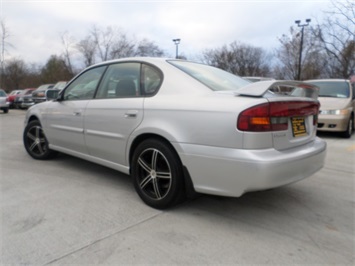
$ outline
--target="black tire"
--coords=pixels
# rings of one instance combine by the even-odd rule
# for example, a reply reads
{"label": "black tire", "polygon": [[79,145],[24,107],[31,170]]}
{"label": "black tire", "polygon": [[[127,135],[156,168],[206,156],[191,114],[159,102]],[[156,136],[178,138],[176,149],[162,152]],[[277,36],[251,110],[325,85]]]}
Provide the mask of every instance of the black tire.
{"label": "black tire", "polygon": [[354,129],[354,118],[352,115],[349,120],[347,130],[341,133],[342,137],[345,138],[350,138],[353,133]]}
{"label": "black tire", "polygon": [[35,120],[30,122],[29,122],[25,128],[23,136],[23,141],[25,148],[29,155],[35,159],[42,160],[53,158],[57,153],[49,148],[47,139],[46,138],[41,125],[39,121]]}
{"label": "black tire", "polygon": [[3,111],[4,113],[8,113],[9,109],[8,108],[4,108]]}
{"label": "black tire", "polygon": [[157,209],[163,209],[174,206],[185,198],[182,164],[175,151],[166,143],[157,139],[147,139],[136,147],[133,155],[131,165],[131,173],[136,191],[142,200],[148,205]]}

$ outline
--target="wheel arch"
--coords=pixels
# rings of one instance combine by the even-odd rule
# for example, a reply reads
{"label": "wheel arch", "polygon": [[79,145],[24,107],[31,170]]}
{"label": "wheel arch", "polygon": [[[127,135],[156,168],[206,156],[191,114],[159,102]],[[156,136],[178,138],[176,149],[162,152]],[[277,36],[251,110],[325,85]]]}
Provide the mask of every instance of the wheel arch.
{"label": "wheel arch", "polygon": [[28,122],[26,123],[29,123],[36,120],[40,122],[39,118],[35,115],[31,115],[28,119]]}
{"label": "wheel arch", "polygon": [[169,146],[175,153],[179,159],[181,164],[182,164],[179,156],[178,153],[174,147],[170,142],[169,140],[160,135],[153,133],[145,133],[135,137],[135,138],[131,144],[130,146],[129,155],[129,167],[131,164],[132,160],[135,149],[137,148],[139,144],[148,139],[157,139],[163,142]]}

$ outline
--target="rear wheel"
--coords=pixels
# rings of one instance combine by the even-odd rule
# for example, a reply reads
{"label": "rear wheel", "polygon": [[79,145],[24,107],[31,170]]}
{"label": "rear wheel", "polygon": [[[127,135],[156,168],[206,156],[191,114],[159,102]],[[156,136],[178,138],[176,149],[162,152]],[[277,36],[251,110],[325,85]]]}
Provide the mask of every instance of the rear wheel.
{"label": "rear wheel", "polygon": [[29,122],[24,131],[23,138],[24,145],[26,150],[29,154],[29,155],[35,159],[44,160],[52,158],[57,153],[54,151],[49,149],[48,142],[46,138],[41,125],[39,121],[35,120],[30,122]]}
{"label": "rear wheel", "polygon": [[343,132],[342,131],[342,136],[345,138],[350,138],[353,132],[354,128],[354,118],[352,115],[349,120],[347,130]]}
{"label": "rear wheel", "polygon": [[175,151],[166,143],[157,139],[148,139],[141,143],[134,152],[131,165],[131,172],[135,188],[141,199],[148,205],[154,208],[163,209],[173,206],[185,197],[185,194],[183,188],[183,173],[181,163]]}
{"label": "rear wheel", "polygon": [[8,113],[9,109],[8,108],[4,108],[3,111],[4,113]]}

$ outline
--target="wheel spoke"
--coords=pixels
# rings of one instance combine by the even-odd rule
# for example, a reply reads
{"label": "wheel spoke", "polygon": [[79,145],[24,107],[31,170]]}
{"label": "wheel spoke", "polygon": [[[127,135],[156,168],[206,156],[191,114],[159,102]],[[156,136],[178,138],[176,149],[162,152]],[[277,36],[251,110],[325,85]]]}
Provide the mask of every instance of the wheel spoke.
{"label": "wheel spoke", "polygon": [[41,128],[40,127],[36,127],[36,135],[35,133],[36,137],[36,138],[40,138]]}
{"label": "wheel spoke", "polygon": [[148,176],[144,178],[140,184],[140,186],[142,189],[148,184],[152,181],[152,178],[150,174]]}
{"label": "wheel spoke", "polygon": [[171,173],[169,172],[156,172],[157,178],[170,179],[171,179]]}
{"label": "wheel spoke", "polygon": [[39,154],[43,154],[44,153],[44,149],[43,151],[41,143],[38,143],[38,146]]}
{"label": "wheel spoke", "polygon": [[157,162],[158,155],[158,151],[157,150],[153,150],[152,159],[152,163],[151,163],[153,171],[154,170],[156,170]]}
{"label": "wheel spoke", "polygon": [[34,150],[36,146],[38,146],[36,142],[34,141],[30,147],[29,148],[32,152]]}
{"label": "wheel spoke", "polygon": [[152,180],[153,182],[153,186],[155,194],[157,199],[161,199],[162,198],[160,192],[158,181],[156,178]]}
{"label": "wheel spoke", "polygon": [[139,166],[140,165],[146,172],[150,173],[152,169],[147,165],[141,157],[138,159]]}
{"label": "wheel spoke", "polygon": [[32,134],[29,132],[28,131],[27,136],[28,138],[34,141],[35,141],[36,137]]}

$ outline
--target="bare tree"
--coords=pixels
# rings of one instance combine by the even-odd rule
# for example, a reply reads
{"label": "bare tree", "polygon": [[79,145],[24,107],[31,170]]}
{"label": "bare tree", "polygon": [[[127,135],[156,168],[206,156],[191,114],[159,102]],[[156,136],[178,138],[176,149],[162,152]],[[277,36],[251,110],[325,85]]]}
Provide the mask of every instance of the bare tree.
{"label": "bare tree", "polygon": [[270,68],[268,62],[268,56],[266,52],[261,48],[255,47],[250,45],[244,44],[237,42],[233,42],[228,46],[224,45],[223,47],[215,49],[205,50],[202,56],[202,61],[208,64],[225,70],[234,74],[237,74],[241,76],[266,76],[270,75]]}
{"label": "bare tree", "polygon": [[0,20],[1,40],[1,44],[0,42],[1,47],[0,62],[0,88],[4,86],[3,82],[4,80],[5,54],[7,52],[7,48],[8,46],[12,47],[12,44],[7,41],[7,39],[11,36],[4,20]]}
{"label": "bare tree", "polygon": [[109,59],[109,56],[111,51],[115,36],[115,31],[117,30],[111,27],[106,27],[108,28],[104,29],[101,28],[96,25],[94,25],[91,30],[90,32],[94,39],[98,50],[98,54],[101,61],[105,61]]}
{"label": "bare tree", "polygon": [[81,40],[76,46],[77,50],[83,55],[85,67],[89,66],[95,63],[95,55],[97,48],[96,42],[93,40],[92,36],[88,35],[85,39]]}
{"label": "bare tree", "polygon": [[349,0],[345,1],[332,1],[331,11],[325,11],[326,16],[323,23],[313,30],[313,34],[319,39],[326,54],[328,60],[326,71],[328,76],[330,77],[349,78],[350,74],[355,73],[355,2]]}
{"label": "bare tree", "polygon": [[[274,69],[274,76],[279,79],[298,79],[299,57],[301,41],[300,41],[302,33],[291,27],[288,35],[284,34],[279,40],[281,45],[280,48],[276,49],[276,55],[278,62]],[[324,56],[321,52],[321,48],[318,41],[311,33],[311,27],[304,28],[304,37],[302,53],[301,72],[301,80],[320,77],[324,63]]]}
{"label": "bare tree", "polygon": [[116,59],[120,58],[133,56],[135,51],[135,43],[127,37],[127,35],[121,31],[117,31],[119,32],[116,32],[116,37],[112,44],[112,48],[110,52],[110,58],[108,59]]}
{"label": "bare tree", "polygon": [[61,34],[61,41],[63,45],[64,49],[63,56],[67,65],[67,69],[73,76],[74,72],[72,61],[72,56],[74,51],[75,45],[75,41],[74,37],[70,35],[70,34],[66,31]]}
{"label": "bare tree", "polygon": [[150,41],[147,39],[142,39],[138,44],[136,48],[135,55],[136,56],[143,56],[161,57],[165,54],[163,50],[158,47],[155,43]]}

